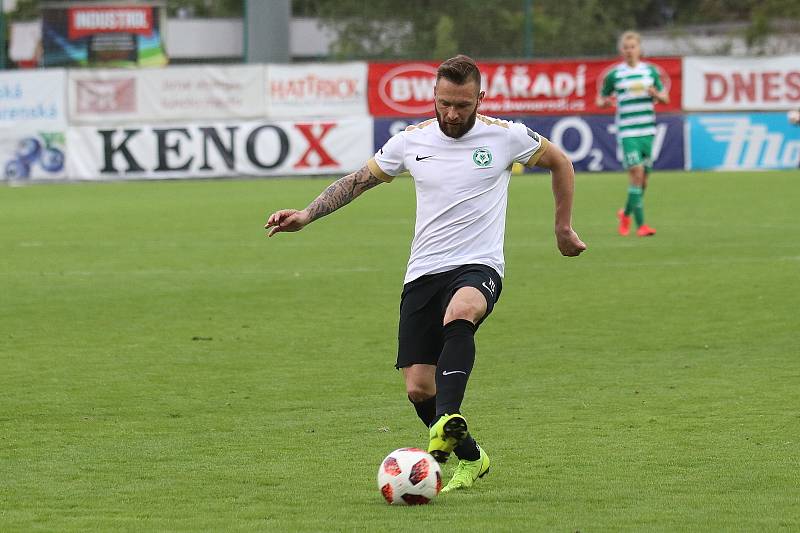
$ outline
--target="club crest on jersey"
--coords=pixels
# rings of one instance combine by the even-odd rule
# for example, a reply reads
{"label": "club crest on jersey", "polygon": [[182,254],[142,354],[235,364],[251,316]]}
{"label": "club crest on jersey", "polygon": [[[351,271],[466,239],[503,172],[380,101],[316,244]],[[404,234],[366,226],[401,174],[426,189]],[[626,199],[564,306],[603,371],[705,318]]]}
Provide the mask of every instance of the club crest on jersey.
{"label": "club crest on jersey", "polygon": [[489,166],[492,162],[492,154],[488,149],[484,148],[479,148],[473,151],[472,158],[475,164],[480,167],[485,167]]}

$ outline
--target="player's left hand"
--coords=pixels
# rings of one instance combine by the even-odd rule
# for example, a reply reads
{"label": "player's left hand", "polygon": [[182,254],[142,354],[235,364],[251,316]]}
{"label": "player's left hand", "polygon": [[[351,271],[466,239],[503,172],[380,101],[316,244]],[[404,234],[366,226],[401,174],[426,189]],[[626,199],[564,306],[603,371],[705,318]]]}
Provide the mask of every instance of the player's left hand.
{"label": "player's left hand", "polygon": [[587,249],[586,245],[578,236],[572,228],[566,228],[565,230],[556,230],[557,245],[562,255],[570,257],[578,256]]}

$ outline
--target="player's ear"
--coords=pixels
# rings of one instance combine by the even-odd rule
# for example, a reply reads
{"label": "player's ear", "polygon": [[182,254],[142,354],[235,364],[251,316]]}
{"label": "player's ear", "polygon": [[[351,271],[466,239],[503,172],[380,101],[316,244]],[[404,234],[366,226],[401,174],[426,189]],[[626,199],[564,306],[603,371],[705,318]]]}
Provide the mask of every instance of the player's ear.
{"label": "player's ear", "polygon": [[485,91],[480,91],[478,95],[478,105],[480,105],[482,101],[485,96]]}

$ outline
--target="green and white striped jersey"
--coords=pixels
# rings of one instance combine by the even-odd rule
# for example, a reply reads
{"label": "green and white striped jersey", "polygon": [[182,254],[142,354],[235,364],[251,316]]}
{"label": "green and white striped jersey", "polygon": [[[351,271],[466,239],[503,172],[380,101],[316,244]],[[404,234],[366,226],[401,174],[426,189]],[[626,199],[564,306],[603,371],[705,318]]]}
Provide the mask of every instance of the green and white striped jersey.
{"label": "green and white striped jersey", "polygon": [[655,123],[654,100],[648,93],[648,89],[652,86],[659,91],[663,90],[663,85],[656,69],[653,65],[641,61],[634,67],[630,67],[627,63],[623,62],[612,68],[605,78],[601,92],[602,96],[615,95],[617,100],[616,121],[618,132],[618,138],[638,137],[655,134]]}

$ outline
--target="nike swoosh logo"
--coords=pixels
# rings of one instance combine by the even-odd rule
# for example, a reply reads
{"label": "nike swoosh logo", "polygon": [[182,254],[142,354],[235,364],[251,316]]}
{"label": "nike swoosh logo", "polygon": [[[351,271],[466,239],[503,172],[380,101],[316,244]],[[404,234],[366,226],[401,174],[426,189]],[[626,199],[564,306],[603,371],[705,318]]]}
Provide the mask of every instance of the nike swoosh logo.
{"label": "nike swoosh logo", "polygon": [[455,370],[457,371],[442,371],[442,375],[446,376],[449,375],[457,373],[461,373],[466,375],[466,373],[465,371],[461,371]]}
{"label": "nike swoosh logo", "polygon": [[419,161],[424,160],[430,158],[435,156],[433,155],[432,155],[421,157],[418,154],[416,157],[416,161]]}

